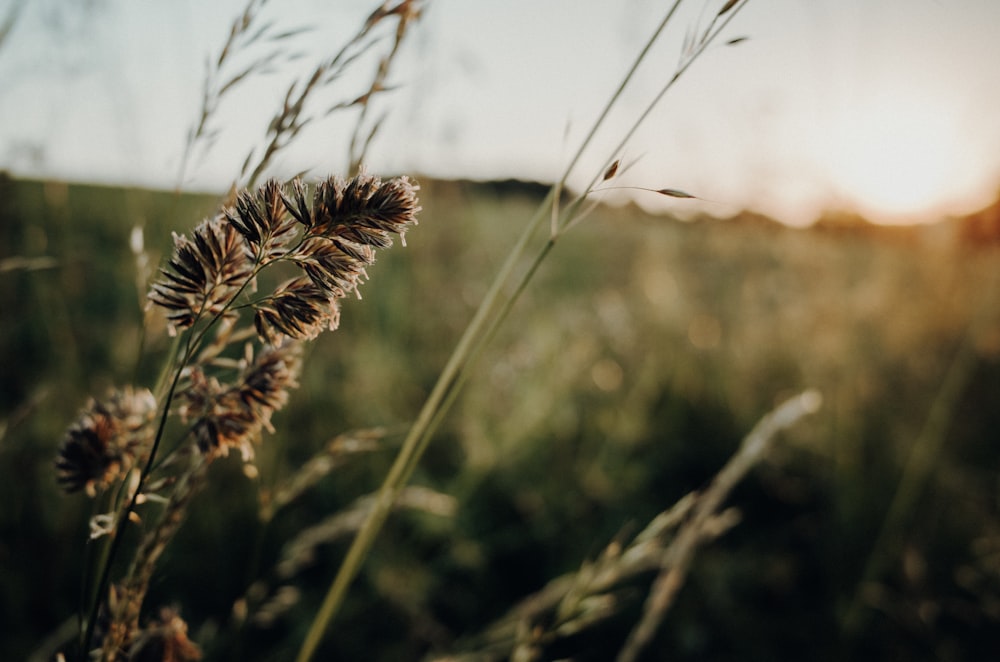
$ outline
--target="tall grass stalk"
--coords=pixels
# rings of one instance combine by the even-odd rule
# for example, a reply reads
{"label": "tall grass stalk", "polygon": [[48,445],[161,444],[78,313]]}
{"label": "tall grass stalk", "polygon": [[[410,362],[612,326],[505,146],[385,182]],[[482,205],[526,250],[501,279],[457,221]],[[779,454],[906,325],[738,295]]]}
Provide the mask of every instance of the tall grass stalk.
{"label": "tall grass stalk", "polygon": [[709,486],[696,500],[689,517],[661,558],[659,575],[654,582],[647,600],[642,618],[634,627],[618,657],[618,662],[634,662],[651,640],[682,585],[692,562],[722,504],[733,489],[764,456],[778,433],[796,423],[803,417],[818,411],[822,403],[822,398],[818,391],[808,390],[790,399],[762,418],[742,442],[739,449],[714,478]]}
{"label": "tall grass stalk", "polygon": [[[305,129],[337,112],[358,110],[347,154],[347,173],[358,171],[385,116],[381,115],[369,125],[367,121],[374,98],[392,89],[387,80],[403,43],[423,9],[423,0],[381,1],[351,37],[334,53],[321,59],[290,82],[265,131],[265,143],[249,150],[241,166],[239,179],[247,188],[256,185],[280,153],[299,137]],[[207,59],[201,103],[196,120],[189,129],[177,180],[178,189],[183,185],[189,166],[205,158],[222,132],[216,121],[219,108],[240,87],[254,78],[270,74],[304,57],[304,53],[290,49],[292,39],[313,29],[305,26],[285,28],[264,13],[269,0],[248,0],[244,9],[231,24],[228,37],[216,57]],[[318,94],[342,78],[366,56],[378,56],[376,71],[363,91],[344,95],[341,100],[319,108]],[[392,20],[396,20],[388,50],[379,55],[376,48],[385,41],[383,26]]]}
{"label": "tall grass stalk", "polygon": [[[137,474],[133,469],[135,480],[128,493],[119,493],[123,498],[124,507],[118,502],[113,509],[115,520],[100,558],[100,573],[91,597],[92,603],[80,641],[80,651],[86,650],[86,645],[92,640],[98,619],[98,614],[110,582],[111,571],[122,544],[124,524],[133,518],[140,498],[144,495],[143,489],[159,456],[158,452],[162,442],[171,411],[172,404],[185,369],[189,366],[192,358],[207,334],[253,280],[252,274],[246,280],[227,305],[212,318],[197,334],[189,333],[186,337],[183,350],[178,361],[179,342],[173,343],[169,360],[154,393],[157,402],[162,402],[156,430],[145,462]],[[173,374],[164,394],[160,392],[163,387],[162,376]],[[253,273],[260,267],[258,263]],[[144,564],[147,559],[140,559]]]}
{"label": "tall grass stalk", "polygon": [[673,603],[689,571],[697,550],[722,535],[739,521],[739,513],[733,508],[721,509],[735,486],[767,455],[778,434],[819,409],[822,398],[817,391],[807,390],[787,400],[763,417],[743,440],[740,446],[703,491],[689,493],[655,517],[631,541],[615,540],[608,545],[595,560],[583,563],[579,570],[550,580],[542,589],[522,600],[505,615],[465,642],[458,652],[430,658],[433,662],[460,661],[490,662],[543,659],[546,647],[563,637],[572,636],[615,614],[626,600],[628,584],[644,573],[657,573],[642,616],[618,654],[617,662],[633,662],[647,646]]}
{"label": "tall grass stalk", "polygon": [[[58,480],[68,491],[84,490],[97,499],[91,524],[96,545],[88,545],[75,648],[80,661],[99,651],[103,660],[138,655],[159,626],[187,644],[186,626],[174,612],[161,614],[162,622],[139,629],[139,614],[157,561],[182,523],[191,498],[205,480],[210,463],[234,447],[248,460],[263,427],[269,429],[271,413],[285,404],[288,388],[296,386],[300,344],[339,323],[339,299],[356,291],[377,250],[392,246],[391,234],[403,235],[419,211],[415,185],[404,176],[385,182],[360,170],[360,162],[382,118],[378,119],[364,140],[352,140],[348,161],[360,171],[349,181],[332,177],[318,185],[310,201],[300,179],[286,186],[272,180],[254,190],[233,191],[218,215],[198,226],[189,236],[175,236],[175,253],[146,298],[166,310],[168,326],[175,337],[153,390],[118,390],[103,401],[92,401],[68,431],[57,460]],[[268,129],[269,144],[255,161],[253,149],[242,165],[253,185],[283,148],[308,124],[339,109],[362,109],[354,135],[361,135],[370,99],[388,88],[386,80],[401,43],[420,12],[420,0],[381,2],[346,45],[314,68],[306,83],[293,82]],[[207,151],[217,133],[211,125],[222,97],[252,75],[262,73],[282,57],[281,48],[268,52],[225,80],[223,70],[238,50],[263,43],[284,42],[303,30],[276,31],[274,21],[261,24],[260,14],[267,0],[249,0],[215,62],[210,62],[200,116],[187,137],[178,183],[199,145]],[[334,105],[321,115],[311,108],[317,91],[328,86],[381,42],[377,26],[396,18],[391,48],[379,60],[377,70],[365,93]],[[143,511],[146,529],[120,584],[111,577],[122,553],[127,524],[139,521],[138,507],[148,501],[165,504],[159,513]],[[262,296],[257,293],[259,276],[279,262],[301,274]],[[168,422],[176,417],[186,426],[168,443]],[[252,326],[236,328],[242,310],[254,313]],[[242,359],[231,356],[239,345],[245,346]],[[143,348],[149,320],[143,324]]]}
{"label": "tall grass stalk", "polygon": [[[414,184],[404,177],[387,181],[362,173],[348,181],[333,177],[319,184],[308,202],[306,186],[298,179],[287,188],[272,179],[254,192],[240,191],[233,205],[184,236],[175,235],[174,253],[147,295],[151,303],[165,310],[170,330],[184,339],[168,361],[170,378],[164,394],[129,387],[88,405],[64,438],[56,464],[59,482],[69,491],[114,494],[111,512],[96,519],[100,535],[107,535],[87,620],[78,640],[79,659],[87,658],[97,631],[99,612],[107,612],[101,659],[112,661],[137,654],[147,643],[139,626],[140,611],[157,561],[183,521],[190,500],[201,485],[211,462],[236,449],[249,462],[263,430],[271,428],[271,415],[287,403],[289,389],[296,387],[302,344],[339,325],[339,299],[357,292],[378,250],[392,246],[391,234],[403,236],[420,212]],[[165,505],[146,530],[122,581],[112,586],[111,573],[123,542],[125,525],[136,519],[138,505],[157,500]],[[156,628],[187,628],[176,614],[165,612]],[[298,274],[271,289],[275,264]],[[167,443],[168,421],[178,419],[182,427],[172,445]],[[252,325],[240,326],[240,313],[253,312]],[[242,347],[242,359],[233,356]]]}
{"label": "tall grass stalk", "polygon": [[[493,336],[552,248],[560,235],[575,224],[580,217],[583,203],[614,157],[627,143],[677,81],[703,53],[748,1],[727,2],[714,18],[702,36],[683,57],[676,71],[631,125],[616,148],[580,195],[561,213],[558,208],[560,194],[583,154],[603,127],[610,112],[675,15],[683,0],[675,0],[643,48],[581,143],[559,181],[554,185],[519,237],[462,335],[418,415],[382,485],[370,514],[354,539],[308,631],[296,659],[301,662],[312,659],[392,508],[395,499],[414,471],[442,419],[455,398],[477,356]],[[546,218],[555,218],[550,236],[532,257],[529,267],[519,275],[512,287],[508,287],[518,265],[522,263],[532,238]],[[512,292],[504,298],[504,291]]]}

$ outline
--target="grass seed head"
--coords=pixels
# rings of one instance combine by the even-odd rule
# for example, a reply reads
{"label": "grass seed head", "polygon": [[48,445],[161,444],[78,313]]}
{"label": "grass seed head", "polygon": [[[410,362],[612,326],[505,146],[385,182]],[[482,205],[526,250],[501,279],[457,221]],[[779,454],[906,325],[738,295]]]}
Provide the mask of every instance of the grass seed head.
{"label": "grass seed head", "polygon": [[152,393],[145,389],[126,388],[115,392],[103,401],[92,400],[66,433],[56,461],[57,481],[68,493],[83,489],[92,497],[126,473],[145,452],[152,437],[152,423],[155,417],[156,403]]}
{"label": "grass seed head", "polygon": [[129,651],[128,659],[134,662],[195,662],[202,659],[202,652],[188,637],[188,626],[175,609],[164,608],[136,637]]}
{"label": "grass seed head", "polygon": [[174,333],[192,326],[201,315],[221,313],[251,276],[253,264],[244,236],[222,215],[200,223],[190,237],[174,235],[175,251],[166,268],[161,271],[162,277],[152,285],[148,298],[154,303],[167,309],[169,322]]}
{"label": "grass seed head", "polygon": [[288,390],[298,386],[297,378],[301,368],[300,344],[293,342],[286,342],[278,346],[266,347],[250,360],[233,384],[223,384],[218,379],[205,376],[200,368],[192,369],[190,377],[190,386],[181,393],[184,403],[179,411],[183,419],[194,421],[192,431],[199,449],[206,454],[224,456],[232,449],[239,450],[246,461],[253,457],[253,445],[263,429],[271,430],[271,416],[288,402]]}
{"label": "grass seed head", "polygon": [[269,299],[255,306],[254,324],[258,335],[263,341],[274,345],[279,344],[283,337],[301,340],[310,340],[316,338],[323,330],[335,330],[339,324],[339,306],[334,296],[307,277],[300,277],[282,284]]}

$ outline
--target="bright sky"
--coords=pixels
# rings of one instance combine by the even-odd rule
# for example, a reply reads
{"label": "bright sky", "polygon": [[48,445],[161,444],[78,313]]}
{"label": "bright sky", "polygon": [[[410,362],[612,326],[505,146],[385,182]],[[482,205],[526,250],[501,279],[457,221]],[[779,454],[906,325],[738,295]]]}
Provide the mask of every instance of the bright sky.
{"label": "bright sky", "polygon": [[[747,207],[793,223],[809,222],[826,207],[852,208],[885,222],[916,221],[971,211],[993,201],[1000,187],[1000,3],[995,0],[751,0],[726,31],[725,38],[748,37],[739,45],[714,47],[684,75],[621,153],[612,151],[632,121],[675,71],[685,30],[704,25],[723,1],[688,0],[570,182],[582,185],[612,157],[636,164],[618,178],[618,185],[681,189],[710,202],[702,203],[631,192],[641,203],[681,212],[701,208],[721,216]],[[445,177],[556,179],[670,3],[660,0],[507,0],[503,2],[427,0],[427,9],[390,81],[399,86],[377,106],[389,113],[368,157],[371,171]],[[69,4],[58,0],[0,0],[0,21],[21,6],[11,32],[0,46],[0,166],[17,175],[175,188],[188,129],[197,117],[206,58],[218,53],[244,0],[149,2],[94,0]],[[313,30],[288,43],[307,54],[288,69],[250,82],[219,106],[219,137],[209,156],[188,168],[185,189],[224,190],[236,177],[249,147],[258,144],[293,75],[306,76],[321,55],[330,55],[375,7],[370,0],[272,0],[263,14],[289,28],[307,25]],[[340,113],[313,127],[280,160],[274,174],[287,176],[306,169],[316,177],[343,169],[352,116]],[[360,91],[363,77],[344,80],[340,100]]]}

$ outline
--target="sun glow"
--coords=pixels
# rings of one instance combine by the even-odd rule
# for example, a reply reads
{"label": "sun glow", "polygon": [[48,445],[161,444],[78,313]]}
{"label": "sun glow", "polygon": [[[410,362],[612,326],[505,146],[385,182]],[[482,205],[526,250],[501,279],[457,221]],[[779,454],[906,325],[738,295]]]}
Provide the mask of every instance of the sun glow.
{"label": "sun glow", "polygon": [[954,112],[941,104],[909,103],[886,97],[861,104],[842,113],[838,131],[826,137],[825,153],[829,155],[830,178],[838,194],[862,213],[882,221],[902,220],[936,213],[971,193],[970,184],[976,179],[970,168],[961,123],[956,120]]}

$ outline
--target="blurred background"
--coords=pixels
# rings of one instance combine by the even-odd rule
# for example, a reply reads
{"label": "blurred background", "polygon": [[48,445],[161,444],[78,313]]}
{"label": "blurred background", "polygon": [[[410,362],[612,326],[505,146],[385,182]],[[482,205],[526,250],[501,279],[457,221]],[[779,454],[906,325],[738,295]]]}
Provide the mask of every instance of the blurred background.
{"label": "blurred background", "polygon": [[[676,70],[687,37],[702,34],[723,2],[681,2],[664,36],[650,54],[570,182],[580,187],[612,157],[635,163],[623,184],[678,188],[712,201],[707,210],[723,217],[747,208],[802,226],[826,209],[845,207],[881,221],[934,220],[944,214],[970,213],[993,201],[1000,170],[1000,94],[992,63],[1000,59],[996,30],[1000,9],[992,0],[966,0],[960,9],[935,0],[877,0],[866,3],[773,1],[747,3],[719,40],[678,84],[621,153],[612,153],[632,121]],[[5,0],[0,16],[7,28],[0,43],[0,75],[6,90],[0,102],[0,164],[22,176],[217,192],[231,185],[249,149],[257,145],[291,81],[345,44],[377,3],[292,0],[261,2],[259,26],[271,26],[270,36],[302,30],[287,40],[263,40],[231,53],[218,82],[234,77],[255,61],[268,59],[264,74],[246,77],[217,106],[210,147],[184,163],[186,135],[198,118],[207,79],[244,1],[134,4],[115,0],[88,0],[70,5],[51,0]],[[644,1],[552,0],[542,3],[514,0],[503,5],[442,0],[422,3],[422,17],[404,44],[378,109],[389,111],[367,158],[378,172],[412,172],[440,178],[514,178],[547,182],[558,179],[574,150],[671,3]],[[315,177],[343,168],[350,126],[338,115],[308,126],[276,165],[275,173],[313,172]],[[349,70],[326,95],[331,104],[361,93],[376,64],[366,61]],[[663,208],[659,200],[638,196],[643,206]],[[680,214],[702,205],[671,206]]]}
{"label": "blurred background", "polygon": [[[804,388],[819,389],[825,406],[793,428],[728,501],[742,512],[741,524],[701,552],[675,606],[644,659],[738,660],[809,659],[980,660],[995,651],[1000,614],[1000,231],[1000,98],[996,3],[880,2],[749,2],[621,151],[615,148],[631,122],[675,72],[688,34],[701,34],[723,3],[687,3],[568,182],[579,188],[616,157],[629,166],[613,182],[620,186],[680,189],[698,197],[680,201],[637,190],[617,190],[558,245],[475,370],[412,481],[446,499],[447,507],[408,509],[390,519],[324,649],[326,659],[409,660],[451,649],[551,579],[595,557],[612,540],[633,534],[688,491],[704,487],[763,413]],[[287,546],[304,531],[378,487],[406,430],[518,234],[562,170],[667,7],[657,2],[467,3],[431,0],[423,8],[371,113],[384,117],[365,160],[374,173],[414,175],[421,182],[422,224],[371,268],[363,299],[345,301],[340,330],[313,343],[300,387],[259,450],[260,477],[246,478],[236,458],[220,465],[161,564],[148,605],[177,605],[208,659],[290,659],[351,537],[326,538],[302,558]],[[215,212],[292,84],[352,35],[375,7],[366,3],[263,3],[260,19],[294,35],[236,53],[222,80],[275,51],[265,70],[220,99],[207,140],[185,150],[201,109],[204,82],[244,3],[13,2],[0,5],[0,312],[0,541],[0,659],[44,659],[59,630],[75,627],[91,507],[85,497],[58,492],[52,463],[65,430],[88,399],[118,385],[154,382],[168,339],[141,331],[147,278],[172,248],[171,237]],[[344,172],[355,115],[321,111],[363,92],[376,63],[363,61],[327,91],[312,121],[267,172],[278,177]],[[385,430],[372,451],[353,456],[265,526],[258,519],[258,492],[286,480],[339,433],[377,427]],[[614,617],[545,651],[548,659],[609,660],[639,616],[644,588],[639,581]],[[240,606],[254,582],[273,615],[239,625]],[[140,228],[146,265],[133,249]]]}

